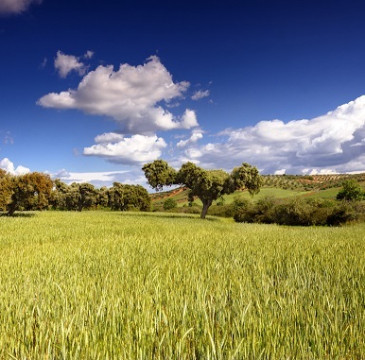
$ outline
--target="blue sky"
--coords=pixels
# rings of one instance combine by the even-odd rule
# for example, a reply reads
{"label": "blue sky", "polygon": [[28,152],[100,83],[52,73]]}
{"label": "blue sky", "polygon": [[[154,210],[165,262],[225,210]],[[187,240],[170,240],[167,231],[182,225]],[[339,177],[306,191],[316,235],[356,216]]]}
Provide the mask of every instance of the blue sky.
{"label": "blue sky", "polygon": [[145,183],[140,170],[143,163],[162,157],[178,168],[184,161],[193,161],[204,167],[230,169],[244,161],[254,164],[264,173],[320,173],[365,171],[365,49],[363,43],[365,36],[365,4],[360,1],[173,1],[12,0],[0,0],[0,166],[11,172],[46,171],[67,181],[90,181],[98,185],[119,181]]}

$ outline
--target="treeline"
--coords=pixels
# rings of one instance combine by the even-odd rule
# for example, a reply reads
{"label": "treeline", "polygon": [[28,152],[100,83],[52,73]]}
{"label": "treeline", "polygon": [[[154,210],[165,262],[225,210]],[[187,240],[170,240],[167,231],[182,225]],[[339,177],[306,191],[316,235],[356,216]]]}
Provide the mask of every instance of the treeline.
{"label": "treeline", "polygon": [[63,210],[71,210],[82,211],[83,209],[104,208],[108,208],[121,211],[132,210],[146,211],[150,210],[151,202],[150,197],[146,189],[139,185],[133,185],[123,184],[115,182],[111,188],[103,187],[99,189],[88,183],[74,183],[68,185],[58,179],[54,181],[47,174],[35,172],[17,176],[12,175],[0,169],[0,211],[4,211],[11,215],[16,211],[23,210],[44,210],[48,209]]}

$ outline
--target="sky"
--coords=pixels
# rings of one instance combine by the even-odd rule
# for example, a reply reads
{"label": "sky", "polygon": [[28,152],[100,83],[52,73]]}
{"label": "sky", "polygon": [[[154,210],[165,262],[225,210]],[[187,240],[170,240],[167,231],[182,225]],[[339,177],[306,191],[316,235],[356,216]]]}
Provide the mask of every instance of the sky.
{"label": "sky", "polygon": [[228,171],[244,162],[254,165],[264,174],[311,174],[357,172],[365,172],[365,3],[361,1],[294,0],[206,1],[41,0],[0,0],[0,167],[14,174],[36,171],[46,172],[67,182],[90,182],[98,186],[111,185],[113,181],[146,185],[141,166],[156,159],[164,159],[177,169],[188,160],[208,169],[224,169]]}

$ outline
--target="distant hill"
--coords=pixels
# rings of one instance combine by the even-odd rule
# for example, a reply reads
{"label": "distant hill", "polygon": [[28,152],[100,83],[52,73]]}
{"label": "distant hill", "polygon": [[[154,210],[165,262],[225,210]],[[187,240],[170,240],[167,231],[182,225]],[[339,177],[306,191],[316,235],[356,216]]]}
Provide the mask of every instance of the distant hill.
{"label": "distant hill", "polygon": [[[365,189],[365,173],[359,174],[342,174],[320,175],[263,175],[264,184],[259,194],[251,197],[247,190],[237,191],[232,194],[223,196],[223,199],[214,202],[213,205],[227,205],[233,202],[234,198],[239,197],[250,198],[254,201],[267,196],[271,196],[279,199],[283,199],[293,197],[317,197],[329,199],[335,199],[338,192],[341,187],[343,182],[348,179],[353,179],[359,182]],[[189,188],[181,187],[168,191],[159,192],[151,194],[152,204],[155,210],[162,210],[164,201],[169,198],[173,198],[177,203],[177,207],[186,207],[189,205],[188,198]],[[198,207],[202,205],[200,201],[197,197],[194,201],[194,205]]]}

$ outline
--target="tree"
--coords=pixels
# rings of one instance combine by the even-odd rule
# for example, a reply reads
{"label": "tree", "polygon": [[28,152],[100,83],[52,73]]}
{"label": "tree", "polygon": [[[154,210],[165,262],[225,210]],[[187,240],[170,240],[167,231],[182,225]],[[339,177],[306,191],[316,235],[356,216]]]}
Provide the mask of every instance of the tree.
{"label": "tree", "polygon": [[168,163],[162,160],[155,160],[154,162],[144,165],[142,169],[143,170],[148,181],[152,188],[156,189],[158,191],[162,189],[164,185],[165,186],[174,185],[176,177],[176,172],[173,168],[168,165]]}
{"label": "tree", "polygon": [[83,183],[77,184],[73,183],[72,186],[74,186],[77,190],[78,194],[77,201],[77,210],[81,212],[83,208],[90,208],[95,205],[97,204],[98,199],[97,195],[99,194],[93,185],[88,183]]}
{"label": "tree", "polygon": [[104,208],[108,206],[108,188],[104,186],[98,190],[98,197],[97,204],[102,207]]}
{"label": "tree", "polygon": [[146,189],[139,185],[133,185],[123,184],[115,182],[108,192],[109,206],[114,210],[118,210],[125,211],[134,209],[142,211],[148,211],[150,208],[150,197]]}
{"label": "tree", "polygon": [[163,209],[165,210],[169,210],[173,209],[177,207],[177,203],[175,199],[171,198],[169,198],[165,200],[163,204]]}
{"label": "tree", "polygon": [[202,202],[203,206],[201,214],[201,219],[205,218],[208,210],[212,203],[223,195],[232,193],[236,190],[246,188],[252,194],[258,193],[262,184],[262,179],[257,169],[249,164],[245,163],[238,167],[234,168],[230,174],[222,170],[206,170],[197,166],[193,162],[188,162],[182,165],[181,169],[177,172],[172,168],[164,160],[157,160],[142,167],[148,182],[155,190],[159,191],[165,186],[174,184],[179,185],[184,185],[190,189],[189,197],[189,201],[193,201],[194,196],[198,197]]}
{"label": "tree", "polygon": [[55,188],[52,195],[52,202],[54,207],[59,209],[74,210],[81,211],[84,209],[88,209],[94,206],[98,203],[99,198],[99,194],[97,190],[92,184],[86,183],[73,183],[69,186],[58,179],[55,182]]}
{"label": "tree", "polygon": [[53,208],[63,210],[67,209],[66,202],[66,195],[68,191],[68,185],[63,182],[59,179],[54,180],[54,186],[51,197],[51,203]]}
{"label": "tree", "polygon": [[364,197],[364,192],[358,182],[352,179],[345,181],[342,188],[339,192],[336,197],[338,200],[357,201],[362,200]]}
{"label": "tree", "polygon": [[0,170],[0,211],[6,211],[8,205],[11,201],[12,190],[11,185],[10,175],[5,171],[1,169]]}
{"label": "tree", "polygon": [[36,172],[34,172],[19,176],[10,176],[8,185],[11,193],[10,199],[7,205],[8,215],[12,216],[16,210],[34,210],[32,209],[42,210],[48,207],[53,185],[52,181],[48,175]]}

